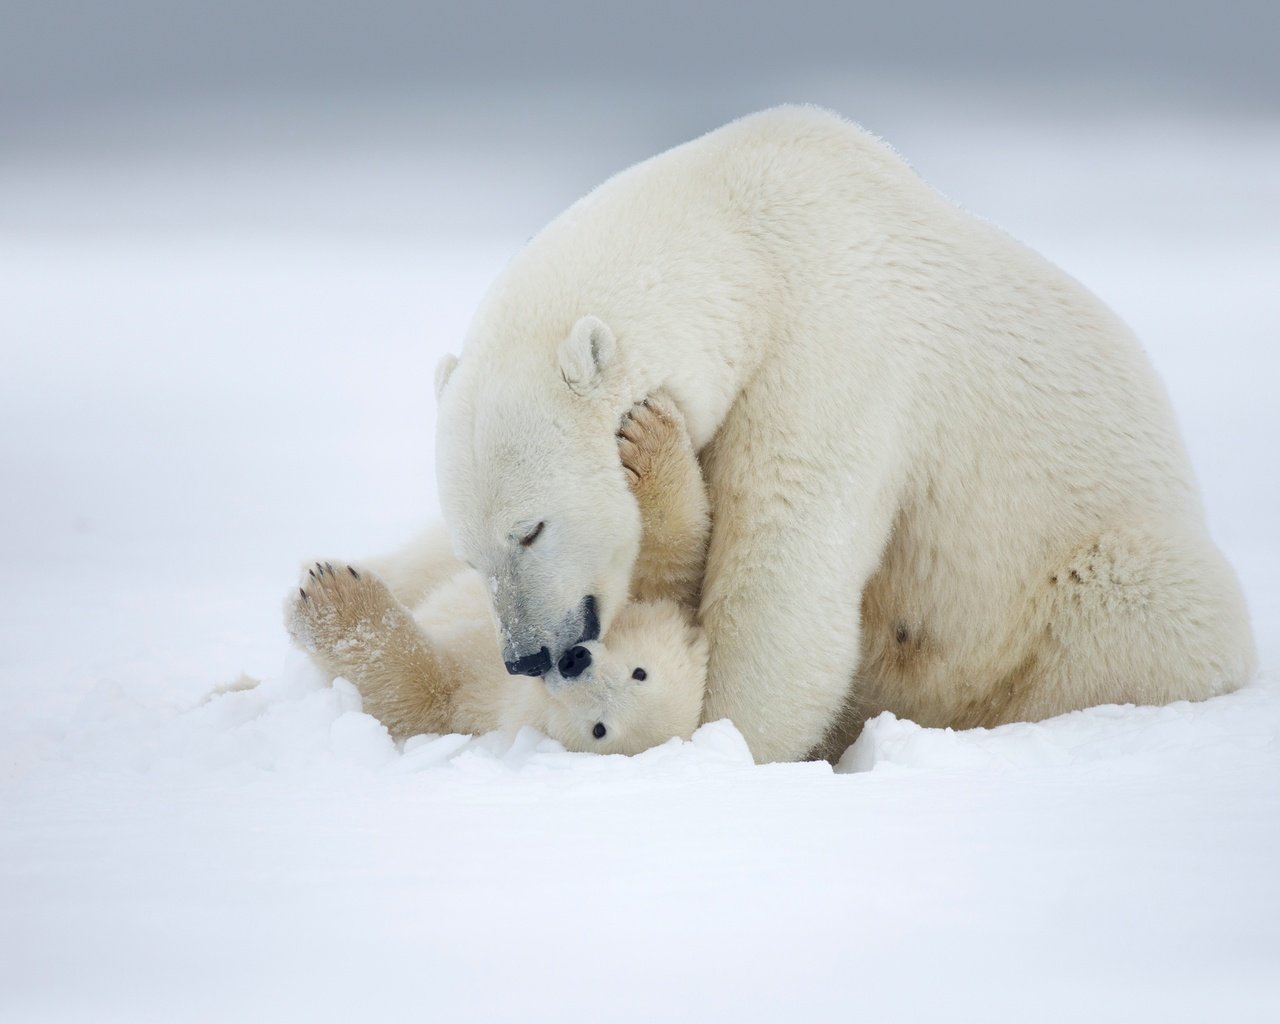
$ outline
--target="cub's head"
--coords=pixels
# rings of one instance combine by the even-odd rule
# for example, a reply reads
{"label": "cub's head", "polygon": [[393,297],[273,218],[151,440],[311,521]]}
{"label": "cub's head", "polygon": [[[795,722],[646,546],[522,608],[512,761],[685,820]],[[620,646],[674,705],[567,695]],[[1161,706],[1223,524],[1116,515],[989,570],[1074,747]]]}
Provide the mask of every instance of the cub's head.
{"label": "cub's head", "polygon": [[561,664],[575,674],[567,681],[559,668],[543,680],[550,696],[545,725],[548,734],[572,751],[635,754],[675,737],[688,739],[700,723],[707,672],[708,647],[701,630],[691,624],[685,611],[671,601],[629,603],[619,612],[605,641],[581,645],[575,664],[569,655]]}
{"label": "cub's head", "polygon": [[625,602],[641,536],[640,514],[620,463],[615,436],[621,411],[631,405],[615,377],[615,337],[602,321],[588,315],[577,322],[553,355],[530,345],[516,348],[508,365],[447,357],[436,372],[439,407],[437,462],[440,501],[456,553],[487,580],[500,631],[503,659],[510,673],[543,676],[572,648],[598,640]]}

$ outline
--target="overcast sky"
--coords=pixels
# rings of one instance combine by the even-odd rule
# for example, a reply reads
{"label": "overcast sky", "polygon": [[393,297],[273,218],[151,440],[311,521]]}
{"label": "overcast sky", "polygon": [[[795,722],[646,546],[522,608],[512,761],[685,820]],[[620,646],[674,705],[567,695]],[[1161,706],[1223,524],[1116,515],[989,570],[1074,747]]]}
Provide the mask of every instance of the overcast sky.
{"label": "overcast sky", "polygon": [[1280,103],[1280,0],[1197,2],[1193,0],[1120,0],[928,2],[820,3],[813,0],[680,0],[643,0],[619,5],[573,0],[519,3],[471,2],[454,4],[385,0],[340,4],[318,0],[226,0],[196,4],[179,0],[0,0],[0,113],[28,117],[52,110],[142,100],[399,90],[408,92],[559,81],[581,88],[679,79],[729,81],[788,72],[879,73],[935,76],[1118,76],[1213,101],[1274,110]]}

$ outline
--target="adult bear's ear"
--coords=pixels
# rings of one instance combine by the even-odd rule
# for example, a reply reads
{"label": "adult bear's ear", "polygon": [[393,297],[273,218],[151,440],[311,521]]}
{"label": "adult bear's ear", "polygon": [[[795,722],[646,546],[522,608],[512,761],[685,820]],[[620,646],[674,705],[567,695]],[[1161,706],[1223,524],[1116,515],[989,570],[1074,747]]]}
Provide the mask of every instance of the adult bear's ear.
{"label": "adult bear's ear", "polygon": [[599,381],[602,372],[613,358],[616,350],[616,340],[610,328],[596,316],[588,315],[581,318],[574,326],[559,349],[559,364],[562,377],[571,390],[578,394],[589,392]]}
{"label": "adult bear's ear", "polygon": [[458,363],[458,357],[452,354],[445,354],[438,363],[435,372],[435,388],[437,400],[439,400],[448,381]]}

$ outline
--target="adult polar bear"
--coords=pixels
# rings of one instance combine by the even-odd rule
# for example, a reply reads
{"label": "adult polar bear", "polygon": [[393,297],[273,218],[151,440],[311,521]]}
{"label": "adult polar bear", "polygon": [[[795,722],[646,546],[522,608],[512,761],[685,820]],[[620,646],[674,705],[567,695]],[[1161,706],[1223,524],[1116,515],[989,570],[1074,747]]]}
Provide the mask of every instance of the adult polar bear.
{"label": "adult polar bear", "polygon": [[489,577],[509,671],[537,674],[608,623],[626,600],[641,522],[615,452],[615,428],[636,400],[663,388],[682,409],[702,459],[715,517],[700,614],[712,647],[705,719],[732,718],[761,762],[837,753],[864,716],[888,709],[926,725],[963,727],[1039,718],[1095,703],[1199,699],[1240,686],[1254,669],[1247,615],[1234,575],[1208,537],[1197,491],[1165,394],[1134,338],[1096,298],[1048,262],[934,193],[888,148],[855,126],[816,108],[779,108],[747,117],[617,175],[570,208],[516,256],[480,306],[459,361],[448,356],[437,371],[439,493],[454,550]]}

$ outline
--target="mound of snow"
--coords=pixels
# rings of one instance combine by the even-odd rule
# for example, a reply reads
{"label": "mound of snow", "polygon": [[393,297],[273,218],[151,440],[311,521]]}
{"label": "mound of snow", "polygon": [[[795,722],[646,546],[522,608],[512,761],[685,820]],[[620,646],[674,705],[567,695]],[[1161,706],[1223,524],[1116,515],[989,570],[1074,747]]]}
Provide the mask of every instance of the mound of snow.
{"label": "mound of snow", "polygon": [[1098,706],[1037,723],[1015,723],[992,729],[955,730],[925,728],[887,712],[868,722],[860,736],[839,761],[836,771],[849,773],[891,769],[997,771],[1066,766],[1172,756],[1182,763],[1202,752],[1207,758],[1213,751],[1265,752],[1280,733],[1280,705],[1274,687],[1261,682],[1244,690],[1200,703],[1181,702],[1164,707]]}

